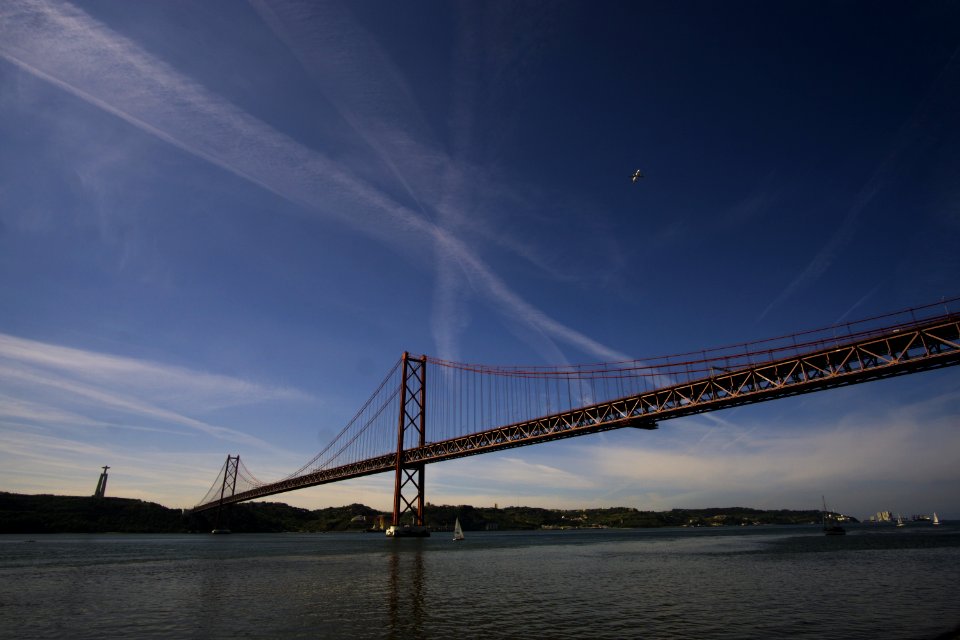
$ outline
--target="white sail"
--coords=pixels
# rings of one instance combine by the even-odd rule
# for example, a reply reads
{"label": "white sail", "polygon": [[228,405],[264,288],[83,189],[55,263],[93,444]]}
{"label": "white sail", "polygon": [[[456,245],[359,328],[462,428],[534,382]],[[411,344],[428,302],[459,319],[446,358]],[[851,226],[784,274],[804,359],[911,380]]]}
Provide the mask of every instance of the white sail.
{"label": "white sail", "polygon": [[459,541],[464,539],[464,536],[458,517],[455,522],[453,541]]}
{"label": "white sail", "polygon": [[932,520],[932,524],[936,526],[940,524],[940,522],[938,516],[936,512],[934,512]]}

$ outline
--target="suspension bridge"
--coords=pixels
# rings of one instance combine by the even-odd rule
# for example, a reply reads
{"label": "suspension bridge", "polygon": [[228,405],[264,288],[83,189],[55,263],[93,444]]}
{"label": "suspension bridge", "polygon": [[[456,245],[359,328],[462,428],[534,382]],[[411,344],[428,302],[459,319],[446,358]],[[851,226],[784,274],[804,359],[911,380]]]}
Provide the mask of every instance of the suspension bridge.
{"label": "suspension bridge", "polygon": [[424,469],[427,464],[621,428],[656,429],[663,420],[935,369],[960,364],[960,313],[951,310],[960,300],[955,299],[862,320],[739,345],[640,360],[557,367],[492,366],[461,363],[404,353],[360,410],[324,449],[300,468],[277,482],[260,482],[235,455],[229,455],[209,491],[192,511],[198,512],[307,487],[392,471],[395,477],[392,524],[424,527]]}

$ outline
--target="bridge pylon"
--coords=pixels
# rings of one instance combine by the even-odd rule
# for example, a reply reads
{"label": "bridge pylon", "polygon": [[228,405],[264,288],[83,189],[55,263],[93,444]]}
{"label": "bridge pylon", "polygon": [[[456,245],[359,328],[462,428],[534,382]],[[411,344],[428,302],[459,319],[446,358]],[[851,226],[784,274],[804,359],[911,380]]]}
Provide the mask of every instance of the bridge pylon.
{"label": "bridge pylon", "polygon": [[[229,528],[221,524],[221,517],[224,499],[233,496],[236,490],[236,484],[240,461],[240,455],[232,456],[228,454],[223,471],[223,478],[220,495],[219,503],[217,509],[216,521],[213,533],[224,533],[229,532]],[[226,492],[229,488],[229,494]]]}
{"label": "bridge pylon", "polygon": [[399,416],[398,420],[397,449],[395,461],[395,483],[392,525],[399,527],[404,516],[411,513],[413,522],[409,523],[416,527],[424,527],[424,462],[409,463],[404,460],[405,444],[410,433],[418,442],[410,444],[422,449],[426,443],[425,429],[426,357],[414,358],[404,351],[402,363]]}

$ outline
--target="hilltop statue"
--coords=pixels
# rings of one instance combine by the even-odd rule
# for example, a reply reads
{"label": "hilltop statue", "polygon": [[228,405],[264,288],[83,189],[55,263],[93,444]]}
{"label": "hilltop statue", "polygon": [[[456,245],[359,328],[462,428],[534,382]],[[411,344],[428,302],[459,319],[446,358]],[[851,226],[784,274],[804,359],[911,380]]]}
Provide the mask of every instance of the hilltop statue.
{"label": "hilltop statue", "polygon": [[107,470],[111,467],[107,466],[104,466],[97,485],[95,493],[93,497],[98,498],[104,498],[105,492],[107,481]]}

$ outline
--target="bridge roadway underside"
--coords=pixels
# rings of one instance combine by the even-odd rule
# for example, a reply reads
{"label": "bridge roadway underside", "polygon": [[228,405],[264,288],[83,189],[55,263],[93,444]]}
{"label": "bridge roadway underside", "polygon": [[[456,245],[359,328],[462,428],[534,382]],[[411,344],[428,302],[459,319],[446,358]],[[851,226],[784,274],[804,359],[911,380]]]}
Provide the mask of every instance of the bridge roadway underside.
{"label": "bridge roadway underside", "polygon": [[[887,332],[804,354],[756,364],[640,394],[432,443],[403,451],[404,466],[408,468],[463,457],[627,427],[656,430],[658,421],[945,367],[960,364],[960,314],[950,314],[920,325],[891,328]],[[397,461],[396,451],[384,455],[279,481],[195,507],[195,512],[303,488],[395,470]]]}

